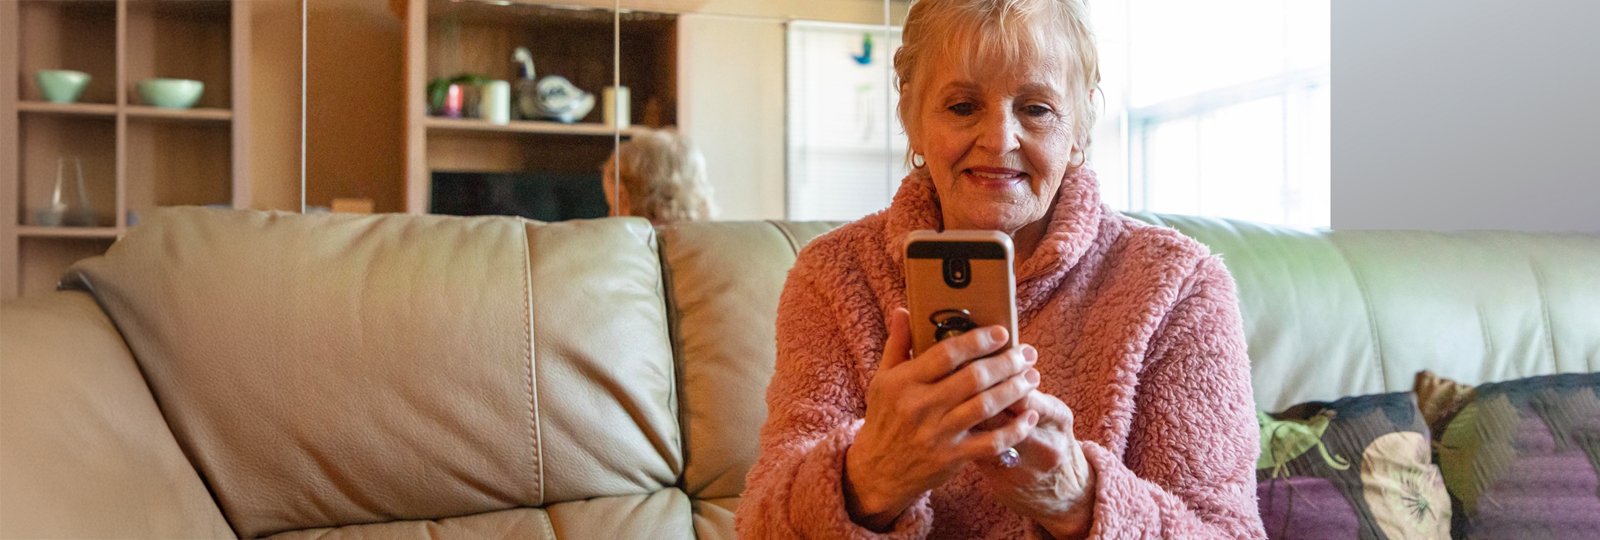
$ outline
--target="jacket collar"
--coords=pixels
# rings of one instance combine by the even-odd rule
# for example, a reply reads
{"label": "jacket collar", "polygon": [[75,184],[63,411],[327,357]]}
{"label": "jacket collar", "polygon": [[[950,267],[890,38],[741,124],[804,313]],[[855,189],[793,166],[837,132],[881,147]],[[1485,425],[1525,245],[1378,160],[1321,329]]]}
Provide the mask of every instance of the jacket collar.
{"label": "jacket collar", "polygon": [[[1058,191],[1046,233],[1032,255],[1020,263],[1017,278],[1019,311],[1031,311],[1031,300],[1040,296],[1037,287],[1051,288],[1069,270],[1074,267],[1098,236],[1103,209],[1098,194],[1098,184],[1094,172],[1086,167],[1079,167],[1068,174]],[[938,195],[930,177],[925,171],[916,170],[904,179],[886,213],[885,247],[898,268],[904,269],[904,241],[910,232],[921,229],[944,230]]]}

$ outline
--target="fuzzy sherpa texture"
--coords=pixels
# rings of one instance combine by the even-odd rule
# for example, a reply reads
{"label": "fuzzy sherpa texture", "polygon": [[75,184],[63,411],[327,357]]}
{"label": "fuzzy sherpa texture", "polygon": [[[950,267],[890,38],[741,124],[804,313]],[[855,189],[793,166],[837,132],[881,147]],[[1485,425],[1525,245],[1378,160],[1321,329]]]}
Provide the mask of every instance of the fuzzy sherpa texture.
{"label": "fuzzy sherpa texture", "polygon": [[[1202,245],[1174,231],[1138,223],[1101,205],[1093,172],[1079,168],[1062,184],[1043,243],[1018,267],[1019,340],[1039,349],[1040,390],[1060,398],[1075,412],[1075,433],[1098,477],[1091,538],[1266,538],[1256,509],[1254,465],[1258,439],[1246,349],[1233,280],[1222,263]],[[936,191],[925,173],[906,177],[889,208],[813,240],[800,254],[782,293],[777,321],[778,361],[767,395],[769,415],[760,435],[761,452],[735,516],[740,538],[1036,538],[1037,525],[996,503],[972,464],[947,483],[922,497],[882,536],[854,524],[846,509],[841,486],[844,458],[864,418],[866,387],[876,370],[887,335],[886,314],[906,305],[901,246],[910,230],[943,228]]]}

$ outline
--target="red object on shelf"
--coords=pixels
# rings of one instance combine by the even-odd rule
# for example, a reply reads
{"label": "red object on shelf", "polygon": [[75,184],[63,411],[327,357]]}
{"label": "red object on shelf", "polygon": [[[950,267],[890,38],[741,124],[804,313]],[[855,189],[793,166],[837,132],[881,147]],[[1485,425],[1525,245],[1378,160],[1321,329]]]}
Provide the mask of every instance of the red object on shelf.
{"label": "red object on shelf", "polygon": [[459,84],[450,84],[447,88],[442,112],[444,116],[454,118],[461,118],[464,109],[465,99],[463,86]]}

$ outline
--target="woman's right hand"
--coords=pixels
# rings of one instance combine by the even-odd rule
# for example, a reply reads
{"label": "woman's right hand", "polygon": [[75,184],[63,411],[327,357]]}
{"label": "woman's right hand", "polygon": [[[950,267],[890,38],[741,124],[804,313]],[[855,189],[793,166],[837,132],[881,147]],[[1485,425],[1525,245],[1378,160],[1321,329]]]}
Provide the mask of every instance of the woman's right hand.
{"label": "woman's right hand", "polygon": [[879,531],[887,530],[901,513],[923,494],[951,479],[968,461],[990,459],[1026,439],[1038,421],[1037,413],[1030,411],[992,430],[978,431],[972,429],[1026,397],[1039,384],[1038,372],[1031,368],[1038,354],[1027,344],[999,352],[1010,340],[1004,327],[986,327],[944,340],[915,358],[910,358],[911,341],[907,310],[895,308],[888,320],[888,335],[879,369],[867,388],[865,422],[847,452],[843,482],[846,503],[851,516],[858,524]]}

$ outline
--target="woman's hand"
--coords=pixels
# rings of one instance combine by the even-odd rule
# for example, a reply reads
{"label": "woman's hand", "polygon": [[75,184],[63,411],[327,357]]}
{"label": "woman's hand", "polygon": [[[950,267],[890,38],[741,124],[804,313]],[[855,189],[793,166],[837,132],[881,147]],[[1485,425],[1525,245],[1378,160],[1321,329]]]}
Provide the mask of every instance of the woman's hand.
{"label": "woman's hand", "polygon": [[1018,415],[1038,414],[1041,419],[1028,437],[1015,447],[1019,454],[1019,462],[1015,468],[1000,467],[994,459],[981,468],[997,499],[1013,511],[1038,522],[1056,538],[1079,538],[1087,535],[1093,523],[1093,509],[1096,477],[1074,435],[1072,410],[1056,397],[1040,392],[1031,393],[1008,410]]}
{"label": "woman's hand", "polygon": [[1027,438],[1040,416],[1027,411],[992,431],[971,431],[973,427],[1018,403],[1037,388],[1038,374],[1031,367],[1037,354],[1029,347],[1019,347],[996,353],[1010,341],[1004,328],[995,325],[944,340],[917,357],[909,359],[911,341],[907,310],[895,309],[888,319],[888,337],[879,369],[867,389],[865,421],[847,453],[843,483],[847,508],[856,523],[879,531],[887,529],[919,496],[951,479],[967,462],[990,459]]}

